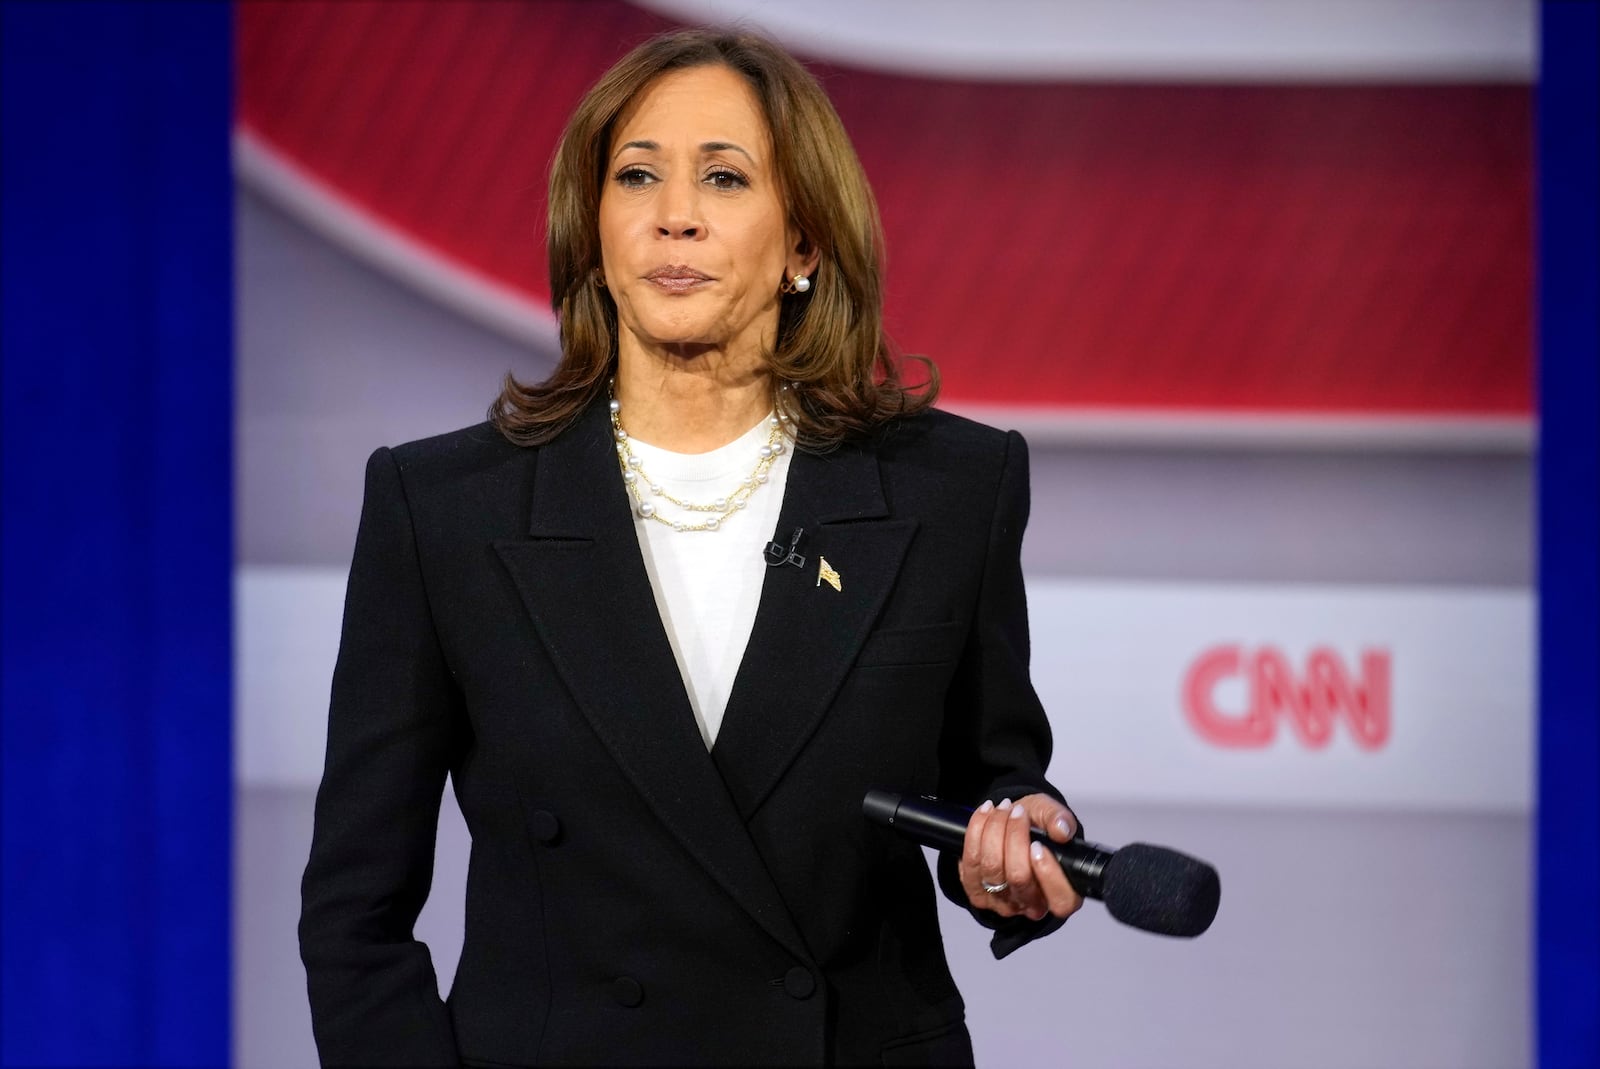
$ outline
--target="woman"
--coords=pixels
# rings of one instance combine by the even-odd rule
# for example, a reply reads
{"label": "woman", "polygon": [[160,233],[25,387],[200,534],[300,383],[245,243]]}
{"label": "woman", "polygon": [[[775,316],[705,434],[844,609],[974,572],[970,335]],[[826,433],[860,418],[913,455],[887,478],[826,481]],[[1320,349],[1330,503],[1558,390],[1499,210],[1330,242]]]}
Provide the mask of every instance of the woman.
{"label": "woman", "polygon": [[[549,254],[564,357],[548,382],[526,388],[509,379],[487,425],[373,454],[351,578],[300,930],[318,1044],[325,1064],[972,1064],[961,1001],[945,964],[922,851],[861,819],[861,795],[872,786],[978,802],[961,859],[940,861],[942,888],[992,929],[998,955],[1054,928],[1081,904],[1052,857],[1029,846],[1030,824],[1064,841],[1077,823],[1044,778],[1050,732],[1027,676],[1028,639],[1018,552],[1027,510],[1027,461],[1022,439],[930,410],[931,393],[904,389],[881,332],[880,231],[866,180],[832,108],[806,71],[766,40],[689,31],[647,41],[601,79],[572,117],[552,167]],[[429,888],[438,802],[448,772],[473,837],[463,953],[447,1004],[412,926]]]}

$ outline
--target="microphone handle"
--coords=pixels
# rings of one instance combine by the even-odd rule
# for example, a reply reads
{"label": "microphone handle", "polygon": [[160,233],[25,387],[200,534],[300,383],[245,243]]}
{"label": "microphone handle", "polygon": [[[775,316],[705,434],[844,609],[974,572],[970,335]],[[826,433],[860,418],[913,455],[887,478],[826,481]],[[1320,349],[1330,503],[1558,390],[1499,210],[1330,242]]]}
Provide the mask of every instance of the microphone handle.
{"label": "microphone handle", "polygon": [[[974,810],[926,796],[908,798],[892,792],[871,789],[863,799],[863,813],[869,820],[891,828],[922,844],[943,850],[961,851],[964,845],[966,829]],[[1074,889],[1085,898],[1103,899],[1104,869],[1114,852],[1108,848],[1081,840],[1060,843],[1053,840],[1042,829],[1030,828],[1031,837],[1053,853]]]}

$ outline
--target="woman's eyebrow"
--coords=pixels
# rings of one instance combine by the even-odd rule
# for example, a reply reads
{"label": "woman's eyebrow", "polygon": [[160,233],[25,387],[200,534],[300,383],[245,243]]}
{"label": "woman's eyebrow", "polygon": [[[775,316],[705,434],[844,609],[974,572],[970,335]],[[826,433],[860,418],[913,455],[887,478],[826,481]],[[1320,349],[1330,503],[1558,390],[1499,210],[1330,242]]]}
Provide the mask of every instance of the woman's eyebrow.
{"label": "woman's eyebrow", "polygon": [[703,143],[699,146],[702,153],[706,154],[723,151],[733,151],[745,156],[752,164],[756,162],[751,154],[737,143],[715,141]]}
{"label": "woman's eyebrow", "polygon": [[[733,151],[745,156],[752,164],[756,162],[751,154],[737,143],[720,141],[703,142],[699,147],[701,153],[706,154],[724,151]],[[620,145],[613,155],[613,159],[627,149],[638,149],[649,152],[660,152],[660,143],[648,140],[633,140]]]}

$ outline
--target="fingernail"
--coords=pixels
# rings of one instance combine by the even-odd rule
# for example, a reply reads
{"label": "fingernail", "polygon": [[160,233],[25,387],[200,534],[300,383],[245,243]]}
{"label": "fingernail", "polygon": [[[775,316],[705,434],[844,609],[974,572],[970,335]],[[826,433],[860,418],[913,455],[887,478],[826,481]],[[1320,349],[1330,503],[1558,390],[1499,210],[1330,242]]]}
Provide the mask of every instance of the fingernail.
{"label": "fingernail", "polygon": [[1010,808],[1012,804],[1011,800],[1009,798],[1005,798],[998,804],[998,808],[1004,810]]}
{"label": "fingernail", "polygon": [[1072,834],[1072,828],[1066,817],[1058,817],[1055,822],[1055,826],[1065,835],[1070,838]]}
{"label": "fingernail", "polygon": [[1026,816],[1026,809],[1019,804],[1013,808],[1010,815],[1011,819],[1019,819]]}
{"label": "fingernail", "polygon": [[984,813],[990,812],[994,807],[993,801],[986,800],[978,807],[977,812]]}
{"label": "fingernail", "polygon": [[1030,853],[1035,862],[1043,861],[1045,854],[1044,848],[1041,843],[1034,841],[1030,847]]}

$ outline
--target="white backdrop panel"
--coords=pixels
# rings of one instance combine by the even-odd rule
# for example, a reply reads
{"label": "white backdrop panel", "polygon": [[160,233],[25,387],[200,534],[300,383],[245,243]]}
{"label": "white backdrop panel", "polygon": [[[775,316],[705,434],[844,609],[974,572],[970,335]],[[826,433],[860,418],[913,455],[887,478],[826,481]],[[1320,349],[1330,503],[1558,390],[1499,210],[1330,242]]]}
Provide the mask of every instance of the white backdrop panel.
{"label": "white backdrop panel", "polygon": [[[1135,802],[1197,802],[1332,807],[1528,810],[1532,767],[1532,598],[1523,590],[1385,586],[1153,583],[1048,580],[1029,583],[1035,682],[1059,735],[1052,777],[1076,797]],[[1334,704],[1330,737],[1322,748],[1307,744],[1295,729],[1292,708],[1306,698],[1308,656],[1319,648],[1346,674],[1351,692],[1363,689],[1362,654],[1388,661],[1389,683],[1367,676],[1369,698],[1389,722],[1387,739],[1369,749],[1353,739],[1347,702]],[[1291,696],[1267,723],[1271,739],[1257,747],[1218,745],[1195,726],[1186,685],[1208,654],[1237,652],[1240,670],[1194,679],[1216,717],[1233,727],[1264,696],[1250,669],[1264,659],[1288,666]]]}
{"label": "white backdrop panel", "polygon": [[314,787],[320,782],[325,750],[328,703],[342,620],[347,570],[337,567],[270,565],[235,568],[235,777],[238,784]]}
{"label": "white backdrop panel", "polygon": [[[1532,602],[1525,590],[1099,581],[1044,578],[1029,582],[1035,681],[1057,734],[1053,777],[1077,800],[1311,805],[1320,807],[1527,811],[1531,789]],[[328,696],[342,611],[345,571],[332,566],[248,566],[237,577],[237,766],[241,783],[314,786],[321,773]],[[1192,679],[1214,722],[1236,729],[1257,701],[1271,738],[1260,746],[1218,745],[1199,728],[1185,687]],[[1352,729],[1351,706],[1365,692],[1371,714],[1388,728],[1377,745],[1361,745]],[[1309,745],[1294,724],[1308,704],[1331,715],[1326,745]],[[1307,658],[1319,648],[1335,677],[1320,706]],[[1364,652],[1387,662],[1387,679],[1362,670]],[[1229,654],[1237,656],[1236,670],[1194,677],[1205,659],[1227,670]],[[1265,685],[1276,678],[1282,700],[1274,705]]]}

